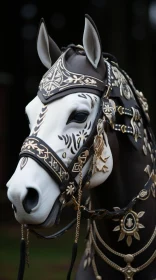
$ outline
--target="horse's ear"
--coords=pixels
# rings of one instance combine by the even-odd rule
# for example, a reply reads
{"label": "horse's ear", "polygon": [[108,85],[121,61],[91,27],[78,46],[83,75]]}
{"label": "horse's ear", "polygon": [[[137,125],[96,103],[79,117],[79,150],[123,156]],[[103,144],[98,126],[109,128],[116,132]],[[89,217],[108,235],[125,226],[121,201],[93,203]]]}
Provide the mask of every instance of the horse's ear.
{"label": "horse's ear", "polygon": [[91,64],[96,68],[97,68],[99,62],[101,57],[102,51],[100,40],[100,38],[96,27],[95,24],[89,15],[85,15],[85,25],[83,37],[83,46],[86,53],[86,55]]}
{"label": "horse's ear", "polygon": [[45,64],[43,65],[49,69],[54,62],[58,59],[61,54],[61,51],[54,41],[52,40],[48,34],[46,27],[46,26],[43,19],[41,19],[41,21],[38,34],[37,41],[37,48],[38,54],[42,63]]}

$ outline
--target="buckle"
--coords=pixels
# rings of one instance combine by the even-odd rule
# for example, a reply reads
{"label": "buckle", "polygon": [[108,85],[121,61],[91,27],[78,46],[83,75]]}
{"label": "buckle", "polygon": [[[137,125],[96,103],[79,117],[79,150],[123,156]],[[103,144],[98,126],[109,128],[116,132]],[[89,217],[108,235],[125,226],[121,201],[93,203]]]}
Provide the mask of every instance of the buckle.
{"label": "buckle", "polygon": [[121,131],[122,133],[126,133],[126,126],[124,125],[121,126]]}
{"label": "buckle", "polygon": [[124,113],[124,107],[120,106],[119,106],[117,110],[120,115],[123,115]]}

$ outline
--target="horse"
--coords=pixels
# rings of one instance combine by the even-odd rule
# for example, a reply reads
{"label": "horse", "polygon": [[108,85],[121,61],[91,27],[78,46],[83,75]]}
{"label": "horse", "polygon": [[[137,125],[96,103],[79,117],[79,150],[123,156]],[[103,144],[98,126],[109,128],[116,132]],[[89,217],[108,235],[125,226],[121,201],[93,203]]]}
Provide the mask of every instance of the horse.
{"label": "horse", "polygon": [[[24,230],[29,229],[38,235],[42,236],[37,230],[41,228],[49,228],[60,223],[62,211],[67,205],[71,205],[76,213],[76,219],[59,232],[46,238],[52,238],[60,236],[76,222],[76,228],[72,260],[67,279],[70,279],[71,272],[76,254],[81,219],[87,219],[86,248],[76,273],[76,280],[107,280],[111,279],[142,280],[156,280],[156,170],[155,165],[156,153],[156,144],[150,121],[148,103],[143,93],[137,90],[128,74],[120,68],[117,59],[111,54],[102,52],[101,40],[96,26],[89,15],[85,15],[85,23],[83,37],[83,45],[69,45],[61,50],[48,34],[44,20],[41,20],[37,40],[37,49],[40,60],[48,70],[43,76],[39,85],[37,96],[27,105],[25,110],[29,120],[30,134],[23,143],[20,153],[20,158],[15,172],[7,184],[7,195],[13,206],[15,217],[22,226],[22,240]],[[89,193],[86,202],[82,203],[85,189]]]}

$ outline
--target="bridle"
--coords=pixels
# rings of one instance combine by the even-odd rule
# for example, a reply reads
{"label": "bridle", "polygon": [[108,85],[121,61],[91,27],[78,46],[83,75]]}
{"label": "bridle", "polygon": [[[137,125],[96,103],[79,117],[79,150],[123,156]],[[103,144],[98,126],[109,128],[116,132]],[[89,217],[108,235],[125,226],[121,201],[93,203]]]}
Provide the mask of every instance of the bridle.
{"label": "bridle", "polygon": [[[78,159],[80,158],[82,163],[82,169],[85,165],[94,154],[94,149],[93,144],[94,138],[97,133],[97,124],[99,119],[101,118],[110,125],[113,130],[120,131],[123,133],[127,133],[131,135],[135,134],[138,138],[138,131],[129,126],[124,125],[120,125],[116,123],[116,114],[130,117],[137,121],[141,118],[138,109],[131,108],[127,108],[123,106],[119,106],[114,109],[109,99],[114,97],[114,93],[112,93],[111,74],[111,65],[114,65],[114,62],[112,62],[113,57],[107,54],[111,62],[106,59],[105,61],[107,72],[107,77],[104,83],[105,85],[104,94],[101,95],[100,102],[99,111],[95,119],[89,136],[86,141],[75,156],[68,167],[64,163],[60,157],[56,154],[57,153],[41,139],[37,137],[35,133],[26,138],[22,146],[20,154],[20,158],[25,157],[29,157],[36,161],[58,184],[61,193],[59,201],[60,203],[60,208],[68,202],[77,196],[78,188],[78,184],[75,179],[78,174],[79,174],[80,168]],[[119,217],[125,214],[127,210],[133,207],[135,203],[139,200],[143,200],[149,194],[149,190],[153,181],[151,176],[148,181],[140,192],[131,200],[127,206],[120,210],[110,211],[106,209],[101,209],[89,210],[86,206],[82,207],[82,216],[87,219],[89,218],[93,219],[100,218],[112,218]],[[87,182],[88,183],[91,177],[92,173],[90,167],[87,173],[84,177],[82,182],[83,188]],[[125,77],[129,86],[130,86],[134,94],[134,90],[125,73],[120,69]],[[147,125],[152,142],[155,143],[154,137],[151,133],[150,127]],[[62,235],[68,228],[68,226],[62,230]],[[51,238],[55,238],[57,236],[57,232],[56,235],[51,235]],[[72,192],[68,191],[70,185]],[[140,103],[136,95],[135,97],[139,103]],[[155,162],[153,168],[155,171]],[[72,223],[70,222],[69,227],[70,228]],[[115,65],[117,68],[117,65],[115,61]],[[108,107],[110,111],[106,110]],[[144,111],[141,112],[145,115]],[[50,236],[46,237],[50,239]],[[60,231],[58,235],[60,236]],[[155,147],[152,148],[155,150]],[[40,152],[42,149],[42,153]]]}
{"label": "bridle", "polygon": [[[94,154],[94,145],[93,147],[94,138],[97,133],[97,126],[99,119],[101,119],[109,124],[113,130],[119,131],[123,133],[127,133],[133,135],[137,138],[140,136],[136,127],[131,127],[127,125],[121,125],[116,123],[115,114],[132,117],[137,122],[140,118],[139,110],[132,107],[127,109],[124,105],[117,107],[115,111],[109,98],[113,99],[111,79],[111,63],[106,60],[105,61],[107,68],[107,78],[105,82],[105,89],[100,99],[100,104],[99,111],[95,119],[89,136],[86,141],[75,156],[69,166],[67,167],[56,153],[56,152],[40,138],[33,134],[26,138],[22,146],[20,154],[20,158],[25,157],[29,157],[36,161],[58,184],[61,193],[59,199],[60,209],[70,201],[76,201],[78,193],[79,185],[75,179],[80,172],[80,159],[83,168],[87,162],[91,159]],[[127,206],[122,209],[111,211],[104,209],[96,209],[92,210],[85,206],[81,205],[82,218],[93,220],[97,219],[121,217],[130,209],[135,205],[137,201],[142,201],[149,196],[150,189],[153,182],[153,180],[151,176],[140,192],[131,200]],[[42,238],[53,239],[62,235],[76,223],[77,219],[76,218],[62,229],[54,234],[47,236],[37,232],[30,228],[33,233]],[[83,187],[89,182],[92,175],[90,167],[83,179],[82,184]],[[153,144],[153,150],[156,150],[155,140],[148,124],[147,129]],[[134,92],[132,85],[129,81],[125,72],[122,72],[129,86],[132,90]],[[155,161],[153,164],[153,169],[155,172]],[[73,192],[68,192],[70,186]],[[138,102],[139,104],[139,101],[136,95],[134,95]],[[109,107],[110,108],[109,112],[105,109]],[[141,109],[143,113],[147,120],[143,110]],[[59,211],[60,216],[61,211]],[[115,65],[117,67],[116,62]]]}

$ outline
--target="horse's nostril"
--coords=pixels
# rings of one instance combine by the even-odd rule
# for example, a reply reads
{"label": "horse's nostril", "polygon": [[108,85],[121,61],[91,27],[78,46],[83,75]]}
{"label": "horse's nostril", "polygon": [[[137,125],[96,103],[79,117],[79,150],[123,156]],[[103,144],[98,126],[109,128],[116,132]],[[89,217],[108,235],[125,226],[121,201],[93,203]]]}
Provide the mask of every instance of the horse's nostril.
{"label": "horse's nostril", "polygon": [[38,204],[39,196],[38,191],[37,193],[36,189],[31,188],[27,188],[28,191],[22,203],[23,203],[23,207],[25,211],[29,214],[30,214],[33,208]]}

